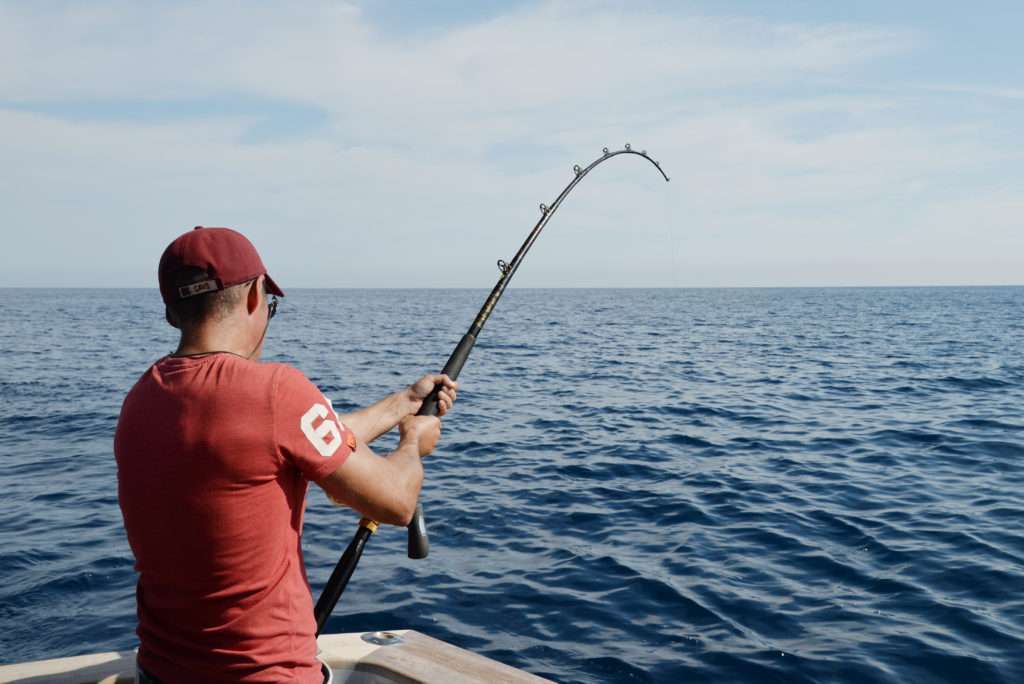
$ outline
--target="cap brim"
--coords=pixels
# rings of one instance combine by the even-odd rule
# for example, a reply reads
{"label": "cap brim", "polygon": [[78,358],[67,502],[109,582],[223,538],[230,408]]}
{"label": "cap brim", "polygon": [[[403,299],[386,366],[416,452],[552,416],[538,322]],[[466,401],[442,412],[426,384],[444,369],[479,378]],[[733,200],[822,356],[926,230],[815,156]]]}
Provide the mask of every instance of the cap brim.
{"label": "cap brim", "polygon": [[283,297],[286,295],[283,291],[270,276],[269,274],[265,274],[265,288],[268,293],[278,296]]}

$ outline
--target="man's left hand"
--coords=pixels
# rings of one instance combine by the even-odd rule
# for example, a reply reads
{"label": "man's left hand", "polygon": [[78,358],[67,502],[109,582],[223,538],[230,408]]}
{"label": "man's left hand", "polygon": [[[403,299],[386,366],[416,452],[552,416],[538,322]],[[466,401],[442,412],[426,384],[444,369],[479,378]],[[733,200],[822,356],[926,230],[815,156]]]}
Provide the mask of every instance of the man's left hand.
{"label": "man's left hand", "polygon": [[450,379],[446,374],[427,374],[408,387],[409,397],[413,407],[409,414],[415,414],[420,408],[424,399],[433,391],[436,386],[440,386],[438,394],[438,416],[443,416],[450,410],[456,399],[456,391],[458,387],[458,383]]}

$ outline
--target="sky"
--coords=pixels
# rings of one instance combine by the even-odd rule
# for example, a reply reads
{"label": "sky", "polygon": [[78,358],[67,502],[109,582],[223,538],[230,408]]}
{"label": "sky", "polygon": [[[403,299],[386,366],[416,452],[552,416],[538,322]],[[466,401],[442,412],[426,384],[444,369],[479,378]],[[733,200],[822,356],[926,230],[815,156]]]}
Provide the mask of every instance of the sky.
{"label": "sky", "polygon": [[856,2],[416,2],[0,2],[0,287],[155,287],[158,256],[174,237],[196,225],[236,227],[251,238],[281,287],[490,287],[498,277],[496,259],[510,259],[547,204],[572,179],[572,169],[628,142],[659,160],[671,183],[637,157],[615,157],[589,175],[565,202],[516,274],[517,287],[627,287],[991,285],[1024,284],[1024,2]]}

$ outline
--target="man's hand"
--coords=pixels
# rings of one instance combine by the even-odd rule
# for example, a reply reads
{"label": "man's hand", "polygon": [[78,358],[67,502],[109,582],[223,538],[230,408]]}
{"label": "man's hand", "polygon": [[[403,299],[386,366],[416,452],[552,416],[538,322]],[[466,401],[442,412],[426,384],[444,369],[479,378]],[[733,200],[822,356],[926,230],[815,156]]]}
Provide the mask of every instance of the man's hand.
{"label": "man's hand", "polygon": [[[357,447],[337,470],[318,482],[332,500],[351,507],[364,515],[380,522],[399,525],[408,525],[414,514],[423,476],[422,457],[431,453],[439,440],[441,423],[437,416],[414,416],[436,385],[440,385],[438,408],[441,415],[447,412],[455,401],[457,384],[444,374],[428,374],[406,389],[397,392],[368,408],[342,417],[343,422],[357,434]],[[400,441],[397,449],[386,457],[376,456],[367,444],[397,424],[400,431]]]}
{"label": "man's hand", "polygon": [[440,386],[438,401],[438,417],[443,416],[449,411],[455,401],[458,384],[443,374],[427,374],[408,387],[397,391],[367,408],[340,416],[342,422],[354,432],[358,441],[367,444],[393,429],[404,417],[416,414],[421,408],[424,400],[436,386]]}
{"label": "man's hand", "polygon": [[446,374],[427,374],[411,385],[408,389],[412,409],[409,414],[415,414],[420,408],[424,399],[430,394],[437,385],[442,385],[438,394],[438,415],[443,416],[450,410],[456,399],[456,391],[458,387],[458,383],[450,379]]}
{"label": "man's hand", "polygon": [[399,424],[400,438],[399,447],[410,445],[415,445],[421,458],[431,453],[435,447],[439,438],[441,425],[439,418],[432,416],[407,416],[401,420]]}

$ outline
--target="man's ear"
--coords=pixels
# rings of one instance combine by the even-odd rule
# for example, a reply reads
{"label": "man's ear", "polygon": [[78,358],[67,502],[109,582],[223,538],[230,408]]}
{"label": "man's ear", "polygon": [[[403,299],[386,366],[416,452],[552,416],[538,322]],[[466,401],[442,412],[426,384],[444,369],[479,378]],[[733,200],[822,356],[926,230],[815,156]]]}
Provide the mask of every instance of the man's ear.
{"label": "man's ear", "polygon": [[180,329],[180,325],[178,323],[176,318],[170,309],[170,308],[165,306],[165,319],[172,327]]}
{"label": "man's ear", "polygon": [[263,279],[261,275],[249,285],[246,297],[247,314],[251,315],[256,311],[260,304],[260,290],[263,284]]}

